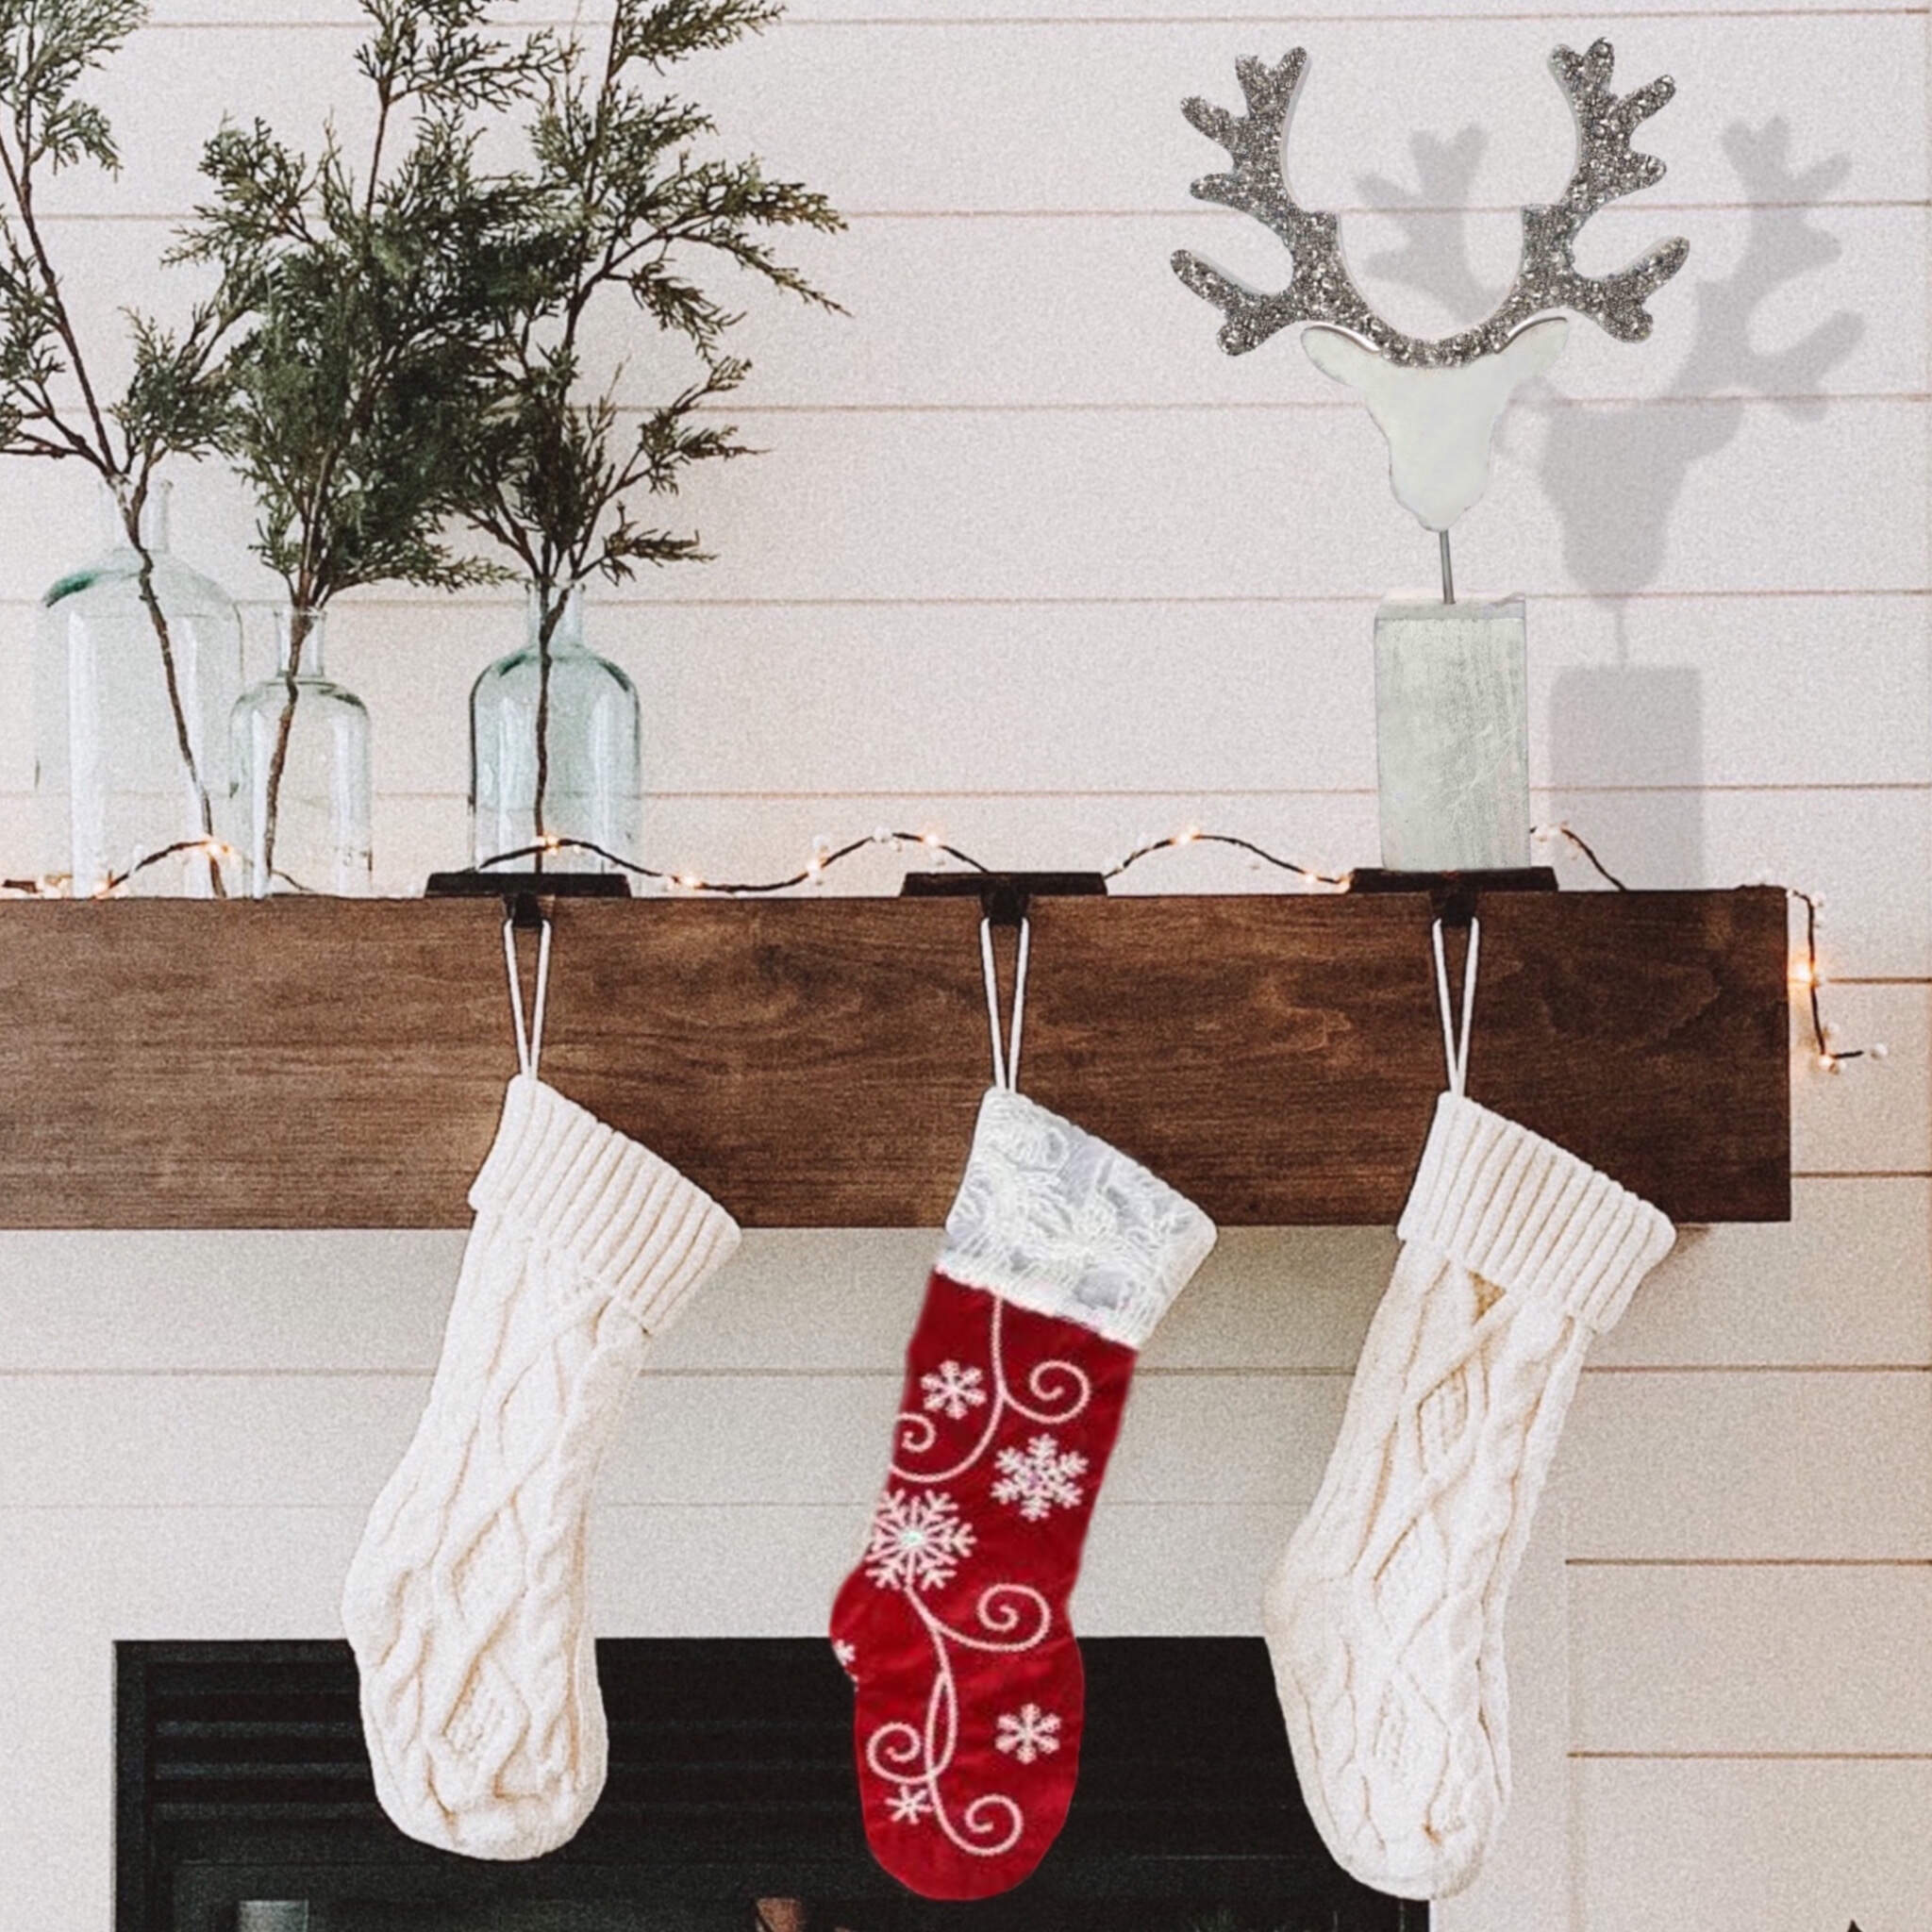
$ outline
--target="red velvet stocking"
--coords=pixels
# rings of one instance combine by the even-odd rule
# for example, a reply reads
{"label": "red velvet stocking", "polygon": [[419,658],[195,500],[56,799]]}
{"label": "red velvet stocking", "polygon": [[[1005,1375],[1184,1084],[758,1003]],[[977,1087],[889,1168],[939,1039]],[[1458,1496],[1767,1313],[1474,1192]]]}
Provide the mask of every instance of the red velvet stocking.
{"label": "red velvet stocking", "polygon": [[911,1889],[932,1898],[969,1899],[1004,1891],[1027,1876],[1058,1836],[1075,1789],[1084,1702],[1081,1661],[1066,1612],[1090,1518],[1124,1407],[1138,1349],[1213,1242],[1213,1226],[1188,1201],[1111,1147],[1012,1092],[995,1088],[984,1101],[971,1159],[911,1344],[893,1454],[863,1557],[839,1592],[830,1625],[835,1649],[858,1688],[855,1742],[866,1828],[879,1863]]}

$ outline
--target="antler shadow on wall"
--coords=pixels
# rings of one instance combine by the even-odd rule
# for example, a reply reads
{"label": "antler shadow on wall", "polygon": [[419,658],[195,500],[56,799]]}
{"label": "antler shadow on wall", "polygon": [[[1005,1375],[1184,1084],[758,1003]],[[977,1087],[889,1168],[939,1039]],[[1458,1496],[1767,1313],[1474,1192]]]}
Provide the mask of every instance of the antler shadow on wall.
{"label": "antler shadow on wall", "polygon": [[[1703,882],[1703,672],[1695,665],[1632,665],[1627,630],[1630,599],[1655,583],[1663,563],[1672,520],[1695,468],[1740,434],[1750,399],[1763,399],[1796,419],[1817,419],[1827,408],[1822,383],[1863,337],[1864,318],[1842,308],[1786,348],[1763,351],[1752,341],[1753,316],[1773,291],[1840,257],[1842,244],[1812,221],[1815,210],[1850,171],[1844,154],[1801,168],[1793,163],[1790,125],[1780,116],[1757,127],[1736,122],[1722,136],[1748,210],[1744,244],[1728,275],[1696,280],[1691,344],[1663,392],[1674,405],[1567,403],[1551,384],[1525,404],[1543,419],[1536,475],[1561,525],[1565,561],[1578,585],[1611,616],[1616,653],[1610,665],[1569,668],[1554,680],[1547,736],[1549,775],[1554,788],[1664,787],[1645,800],[1641,883],[1682,886]],[[1467,221],[1443,220],[1441,210],[1466,208],[1486,139],[1479,126],[1444,139],[1420,132],[1411,141],[1415,188],[1369,175],[1357,183],[1368,205],[1394,218],[1399,242],[1364,262],[1368,273],[1446,305],[1456,316],[1483,314],[1497,296],[1471,264]]]}

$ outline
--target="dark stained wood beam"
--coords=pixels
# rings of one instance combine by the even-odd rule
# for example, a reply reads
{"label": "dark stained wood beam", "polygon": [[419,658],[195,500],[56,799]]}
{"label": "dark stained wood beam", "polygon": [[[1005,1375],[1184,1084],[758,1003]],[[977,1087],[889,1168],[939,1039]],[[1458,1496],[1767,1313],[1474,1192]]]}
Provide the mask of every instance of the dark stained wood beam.
{"label": "dark stained wood beam", "polygon": [[[282,900],[260,905],[148,900],[0,905],[0,1226],[459,1226],[514,1059],[496,902]],[[973,899],[809,898],[558,902],[543,1074],[560,1090],[679,1165],[750,1225],[937,1225],[954,1191],[990,1061]],[[1022,1088],[1150,1164],[1224,1224],[1391,1223],[1399,1211],[1443,1075],[1425,897],[1397,893],[1040,900],[1034,909]],[[1785,899],[1775,889],[1727,891],[1495,894],[1485,899],[1470,1091],[1605,1169],[1684,1223],[1789,1218],[1790,1060]]]}

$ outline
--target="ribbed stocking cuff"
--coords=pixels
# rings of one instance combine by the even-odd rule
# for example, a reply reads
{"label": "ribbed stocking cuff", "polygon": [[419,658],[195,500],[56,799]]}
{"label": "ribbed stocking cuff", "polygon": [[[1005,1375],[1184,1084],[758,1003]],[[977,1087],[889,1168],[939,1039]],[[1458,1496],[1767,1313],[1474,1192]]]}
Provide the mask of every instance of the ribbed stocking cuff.
{"label": "ribbed stocking cuff", "polygon": [[665,1161],[535,1077],[521,1074],[510,1081],[495,1141],[468,1195],[473,1211],[494,1210],[521,1224],[534,1237],[569,1252],[591,1276],[608,1285],[648,1335],[662,1332],[693,1290],[732,1254],[741,1237],[737,1223],[713,1199]]}
{"label": "ribbed stocking cuff", "polygon": [[1439,1098],[1430,1135],[1397,1231],[1404,1241],[1426,1245],[1513,1295],[1559,1298],[1568,1312],[1598,1333],[1615,1324],[1641,1279],[1668,1251],[1675,1234],[1661,1211],[1555,1143],[1468,1099],[1445,1091]]}

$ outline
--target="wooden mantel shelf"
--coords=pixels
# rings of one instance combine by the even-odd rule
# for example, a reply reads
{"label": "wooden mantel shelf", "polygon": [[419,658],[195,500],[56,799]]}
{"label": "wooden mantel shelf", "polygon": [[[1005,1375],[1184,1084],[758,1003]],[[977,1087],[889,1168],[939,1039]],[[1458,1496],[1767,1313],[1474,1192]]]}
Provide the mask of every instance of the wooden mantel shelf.
{"label": "wooden mantel shelf", "polygon": [[[0,905],[0,1226],[458,1226],[514,1061],[496,901],[287,901],[260,905],[149,900]],[[542,1074],[558,1088],[677,1164],[751,1225],[937,1225],[956,1185],[990,1056],[972,899],[559,901]],[[1022,1089],[1149,1163],[1224,1224],[1390,1223],[1398,1215],[1443,1073],[1423,895],[1270,895],[1039,900],[1034,907]],[[1734,891],[1500,894],[1485,899],[1470,1091],[1591,1160],[1684,1222],[1787,1219],[1790,1207],[1786,900],[1774,889]]]}

